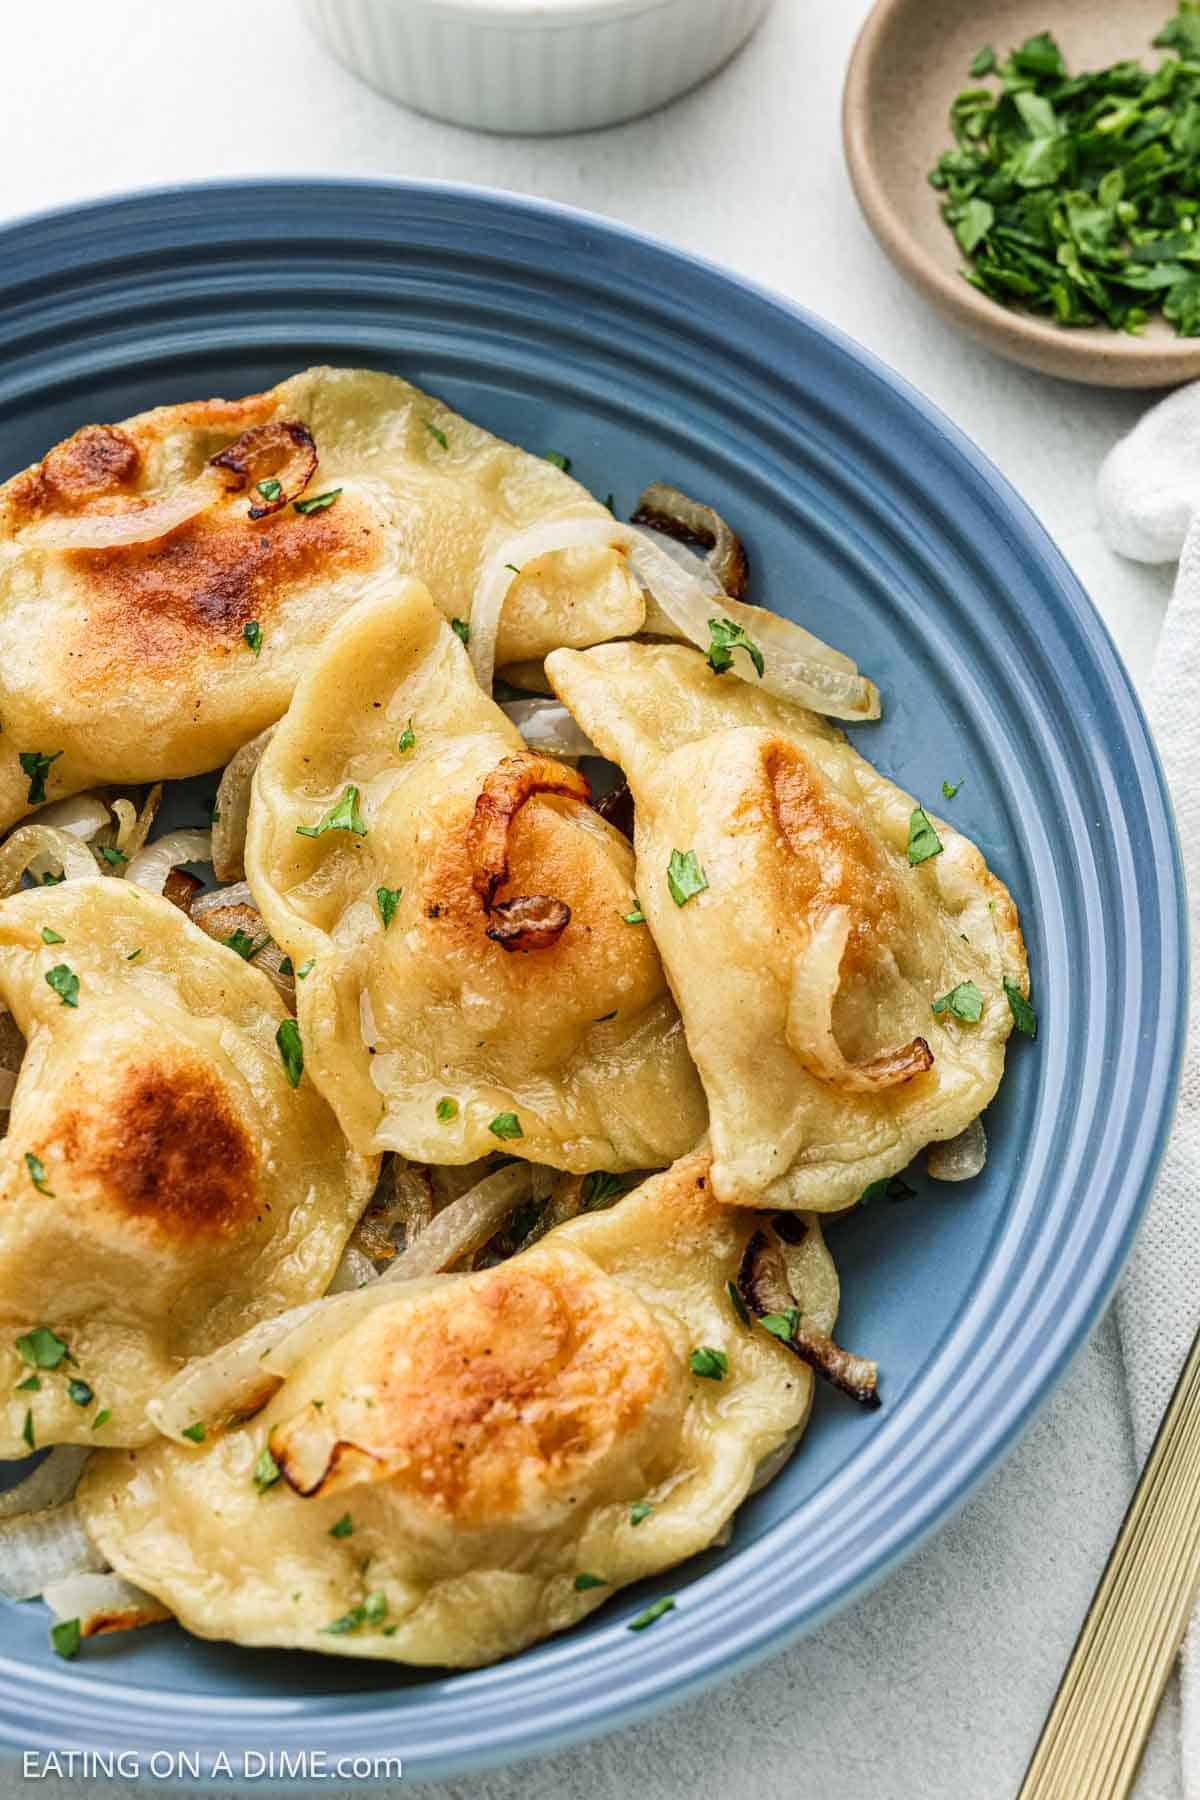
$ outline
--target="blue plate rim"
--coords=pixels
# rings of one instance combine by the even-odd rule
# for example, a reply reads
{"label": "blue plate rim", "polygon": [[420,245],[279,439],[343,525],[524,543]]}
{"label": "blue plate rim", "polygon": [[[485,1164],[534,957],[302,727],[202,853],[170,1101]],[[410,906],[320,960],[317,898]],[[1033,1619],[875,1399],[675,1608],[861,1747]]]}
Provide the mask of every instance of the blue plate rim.
{"label": "blue plate rim", "polygon": [[[640,1690],[614,1699],[610,1690],[560,1723],[537,1721],[485,1742],[415,1758],[421,1779],[450,1775],[552,1751],[638,1721],[755,1665],[859,1599],[904,1561],[957,1511],[1013,1445],[1064,1374],[1113,1294],[1137,1232],[1171,1128],[1186,1036],[1188,953],[1187,898],[1171,800],[1143,707],[1103,620],[1054,541],[1015,488],[970,438],[903,376],[822,316],[764,285],[667,241],[586,210],[477,184],[412,180],[385,175],[331,176],[316,173],[238,177],[140,187],[24,214],[0,225],[0,243],[32,228],[99,219],[124,206],[172,203],[186,197],[242,198],[285,190],[329,200],[340,194],[373,192],[424,200],[465,202],[518,219],[557,219],[567,228],[638,249],[683,277],[699,275],[816,334],[897,397],[968,467],[979,489],[1052,578],[1046,604],[1064,615],[1098,671],[1114,707],[1142,794],[1157,802],[1157,816],[1148,820],[1157,877],[1152,894],[1162,935],[1162,992],[1172,1004],[1170,1044],[1157,1046],[1157,1125],[1136,1166],[1126,1168],[1108,1190],[1122,1226],[1097,1280],[1077,1291],[1066,1329],[1052,1355],[1030,1359],[1028,1376],[1014,1392],[979,1454],[961,1460],[949,1489],[917,1511],[905,1532],[883,1552],[861,1554],[835,1593],[813,1605],[785,1605],[728,1659],[718,1649],[694,1658],[690,1669],[641,1678]],[[141,1714],[137,1731],[146,1743],[188,1741],[189,1729],[216,1704],[210,1695],[189,1699],[130,1686],[88,1683],[66,1669],[36,1672],[43,1691],[93,1744],[121,1742],[112,1714],[118,1702]],[[30,1669],[0,1655],[0,1748],[56,1742],[29,1719]],[[303,1724],[302,1702],[221,1700],[220,1704],[246,1723]],[[399,1750],[386,1731],[399,1716],[377,1707],[353,1716],[368,1730],[345,1748]],[[770,1534],[785,1537],[787,1520]]]}

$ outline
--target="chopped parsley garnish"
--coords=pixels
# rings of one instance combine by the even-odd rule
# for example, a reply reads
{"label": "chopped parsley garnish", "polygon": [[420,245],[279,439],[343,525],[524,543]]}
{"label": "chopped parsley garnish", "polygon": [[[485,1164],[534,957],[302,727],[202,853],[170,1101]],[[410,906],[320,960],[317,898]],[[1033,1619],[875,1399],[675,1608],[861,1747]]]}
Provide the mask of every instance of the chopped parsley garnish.
{"label": "chopped parsley garnish", "polygon": [[511,572],[518,577],[521,573],[520,567],[511,563],[506,563],[504,566],[506,570]]}
{"label": "chopped parsley garnish", "polygon": [[45,981],[57,995],[64,1006],[74,1008],[78,1007],[79,977],[65,964],[59,964],[45,973]]}
{"label": "chopped parsley garnish", "polygon": [[65,938],[60,934],[48,927],[43,927],[41,933],[42,941],[48,945],[60,944],[65,942]]}
{"label": "chopped parsley garnish", "polygon": [[277,478],[269,477],[256,483],[256,490],[263,499],[272,502],[280,498],[282,491],[282,484]]}
{"label": "chopped parsley garnish", "polygon": [[628,1624],[628,1629],[632,1631],[641,1631],[652,1625],[658,1620],[676,1608],[676,1600],[672,1597],[663,1597],[653,1603]]}
{"label": "chopped parsley garnish", "polygon": [[916,1190],[901,1177],[897,1175],[878,1179],[870,1183],[863,1191],[859,1199],[859,1205],[866,1205],[885,1199],[897,1203],[916,1197]]}
{"label": "chopped parsley garnish", "polygon": [[27,1407],[21,1435],[30,1450],[36,1449],[36,1445],[33,1420],[32,1409]]}
{"label": "chopped parsley garnish", "polygon": [[570,458],[556,451],[544,453],[543,459],[557,468],[564,473],[569,473],[572,465]]}
{"label": "chopped parsley garnish", "polygon": [[68,1345],[49,1328],[44,1325],[40,1325],[16,1338],[15,1343],[18,1354],[27,1365],[41,1370],[54,1370],[71,1357]]}
{"label": "chopped parsley garnish", "polygon": [[343,1539],[352,1535],[354,1529],[351,1515],[347,1513],[341,1516],[329,1529],[328,1535],[336,1539]]}
{"label": "chopped parsley garnish", "polygon": [[429,420],[424,421],[425,428],[429,434],[440,446],[444,450],[448,450],[448,441],[443,431]]}
{"label": "chopped parsley garnish", "polygon": [[24,1158],[32,1183],[36,1190],[47,1197],[56,1197],[48,1185],[46,1170],[40,1158],[33,1153],[27,1151]]}
{"label": "chopped parsley garnish", "polygon": [[270,941],[269,933],[256,940],[239,927],[220,941],[243,959],[249,961]]}
{"label": "chopped parsley garnish", "polygon": [[264,1447],[256,1460],[253,1471],[253,1482],[260,1494],[265,1492],[279,1481],[282,1473],[279,1466],[268,1448]]}
{"label": "chopped parsley garnish", "polygon": [[292,1088],[298,1088],[304,1068],[303,1046],[298,1025],[294,1019],[289,1018],[281,1022],[276,1032],[276,1042],[287,1079]]}
{"label": "chopped parsley garnish", "polygon": [[760,1317],[759,1322],[765,1330],[783,1342],[790,1342],[799,1323],[801,1315],[798,1309],[790,1308],[783,1312],[765,1314]]}
{"label": "chopped parsley garnish", "polygon": [[957,94],[949,115],[957,146],[941,155],[928,180],[946,196],[941,213],[972,265],[961,272],[969,283],[993,300],[1048,315],[1061,327],[1104,325],[1138,335],[1158,308],[1181,336],[1200,336],[1200,280],[1196,259],[1196,168],[1200,150],[1200,14],[1194,0],[1185,0],[1153,42],[1180,55],[1165,57],[1153,72],[1132,59],[1069,77],[1057,42],[1045,31],[1029,38],[998,67],[991,47],[979,51],[970,66],[971,77],[996,73],[999,87],[970,87]]}
{"label": "chopped parsley garnish", "polygon": [[416,741],[412,717],[398,740],[398,750],[400,754],[404,754],[415,746]]}
{"label": "chopped parsley garnish", "polygon": [[1017,984],[1006,975],[1003,979],[1003,986],[1017,1030],[1021,1033],[1036,1039],[1038,1024],[1036,1012]]}
{"label": "chopped parsley garnish", "polygon": [[489,1125],[488,1130],[498,1138],[505,1140],[515,1140],[523,1138],[524,1134],[516,1113],[509,1111],[498,1114]]}
{"label": "chopped parsley garnish", "polygon": [[311,498],[298,500],[293,503],[294,509],[299,513],[306,515],[325,509],[332,505],[344,490],[340,487]]}
{"label": "chopped parsley garnish", "polygon": [[719,675],[728,671],[733,665],[733,653],[737,648],[746,652],[760,680],[765,672],[765,663],[761,648],[749,638],[743,628],[731,620],[715,618],[708,620],[710,643],[706,659],[713,672]]}
{"label": "chopped parsley garnish", "polygon": [[296,834],[311,838],[317,838],[330,830],[346,830],[358,835],[366,835],[368,828],[359,811],[360,792],[357,786],[347,786],[338,800],[316,826],[296,826]]}
{"label": "chopped parsley garnish", "polygon": [[82,1639],[81,1620],[77,1617],[53,1623],[50,1632],[50,1639],[53,1650],[60,1657],[70,1660],[78,1654]]}
{"label": "chopped parsley garnish", "polygon": [[717,1381],[722,1380],[728,1371],[728,1358],[725,1352],[710,1346],[700,1346],[692,1351],[689,1356],[689,1367],[692,1373],[698,1377]]}
{"label": "chopped parsley garnish", "polygon": [[132,962],[142,955],[142,949],[140,946],[129,953],[128,954],[125,959]]}
{"label": "chopped parsley garnish", "polygon": [[72,1402],[81,1408],[85,1408],[91,1404],[94,1398],[94,1391],[86,1381],[78,1378],[72,1378],[67,1385],[68,1396]]}
{"label": "chopped parsley garnish", "polygon": [[640,904],[635,895],[634,909],[630,912],[620,915],[625,924],[634,925],[645,922],[645,916]]}
{"label": "chopped parsley garnish", "polygon": [[39,1375],[33,1374],[16,1384],[18,1391],[28,1391],[41,1392],[41,1381]]}
{"label": "chopped parsley garnish", "polygon": [[942,796],[948,800],[954,798],[963,785],[963,779],[953,783],[943,779],[941,786]]}
{"label": "chopped parsley garnish", "polygon": [[968,980],[958,984],[951,990],[931,1003],[934,1015],[941,1015],[947,1011],[960,1020],[971,1023],[978,1022],[981,1017],[983,1005],[983,995],[973,981]]}
{"label": "chopped parsley garnish", "polygon": [[309,957],[296,971],[296,979],[305,979],[311,972],[315,965],[316,957]]}
{"label": "chopped parsley garnish", "polygon": [[102,1408],[95,1416],[91,1424],[91,1428],[93,1431],[101,1428],[108,1423],[112,1416],[111,1409],[107,1408]]}
{"label": "chopped parsley garnish", "polygon": [[576,1592],[582,1592],[610,1585],[607,1580],[594,1574],[586,1572],[579,1572],[574,1578],[573,1586]]}
{"label": "chopped parsley garnish", "polygon": [[742,1296],[734,1280],[727,1280],[726,1285],[726,1291],[732,1309],[740,1324],[744,1326],[750,1326],[750,1315]]}
{"label": "chopped parsley garnish", "polygon": [[629,1509],[629,1517],[631,1525],[635,1527],[639,1526],[653,1514],[654,1508],[652,1504],[647,1502],[638,1502],[631,1505]]}
{"label": "chopped parsley garnish", "polygon": [[38,805],[46,800],[46,777],[50,768],[63,754],[62,750],[49,754],[38,752],[20,752],[18,759],[22,770],[29,779],[27,802],[31,805]]}
{"label": "chopped parsley garnish", "polygon": [[295,972],[293,963],[290,957],[285,956],[280,960],[278,972],[281,977],[290,978],[294,978]]}
{"label": "chopped parsley garnish", "polygon": [[124,853],[114,846],[100,846],[99,855],[109,866],[118,867],[127,863],[129,859]]}
{"label": "chopped parsley garnish", "polygon": [[629,1183],[624,1176],[605,1171],[592,1171],[584,1177],[581,1187],[581,1211],[602,1210],[612,1204],[626,1192]]}
{"label": "chopped parsley garnish", "polygon": [[390,889],[385,886],[379,886],[376,891],[377,903],[385,932],[394,918],[398,902],[403,892],[403,888]]}
{"label": "chopped parsley garnish", "polygon": [[324,1634],[343,1635],[357,1631],[365,1624],[381,1624],[389,1609],[386,1596],[381,1590],[369,1594],[366,1601],[353,1607],[346,1613],[320,1629]]}
{"label": "chopped parsley garnish", "polygon": [[260,655],[263,639],[263,634],[260,624],[256,621],[250,621],[243,628],[243,637],[248,647],[256,658]]}
{"label": "chopped parsley garnish", "polygon": [[459,1103],[451,1097],[445,1096],[438,1100],[435,1110],[438,1121],[443,1123],[450,1122],[458,1116],[459,1110]]}
{"label": "chopped parsley garnish", "polygon": [[197,1420],[182,1430],[182,1436],[195,1444],[202,1444],[206,1438],[206,1428],[204,1422]]}
{"label": "chopped parsley garnish", "polygon": [[683,852],[673,849],[669,860],[667,882],[671,896],[677,906],[682,907],[694,896],[708,889],[709,884],[705,873],[698,861],[694,849]]}
{"label": "chopped parsley garnish", "polygon": [[910,815],[907,848],[908,864],[915,866],[942,852],[943,848],[941,840],[923,808],[918,805]]}
{"label": "chopped parsley garnish", "polygon": [[465,646],[469,644],[470,638],[470,628],[468,622],[455,616],[450,622],[451,628]]}

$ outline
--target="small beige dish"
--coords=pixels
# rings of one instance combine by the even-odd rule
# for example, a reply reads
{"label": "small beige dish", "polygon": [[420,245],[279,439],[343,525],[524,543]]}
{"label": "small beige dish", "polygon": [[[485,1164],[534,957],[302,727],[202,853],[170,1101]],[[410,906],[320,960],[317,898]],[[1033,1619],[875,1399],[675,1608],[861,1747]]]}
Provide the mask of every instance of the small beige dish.
{"label": "small beige dish", "polygon": [[972,56],[987,43],[1001,56],[1036,32],[1047,30],[1058,40],[1069,70],[1097,69],[1123,58],[1140,59],[1153,68],[1164,53],[1150,45],[1174,10],[1173,0],[1123,0],[1120,6],[1103,7],[1090,0],[994,0],[985,8],[975,0],[879,0],[864,26],[851,59],[843,97],[843,138],[849,173],[863,213],[883,249],[907,279],[953,321],[997,353],[1040,372],[1094,385],[1137,388],[1162,386],[1200,377],[1200,339],[1177,337],[1168,323],[1155,318],[1139,338],[1104,328],[1064,328],[1038,316],[999,305],[970,286],[959,272],[967,261],[941,216],[941,200],[926,178],[941,152],[953,144],[948,114],[956,93],[972,84],[967,73]]}

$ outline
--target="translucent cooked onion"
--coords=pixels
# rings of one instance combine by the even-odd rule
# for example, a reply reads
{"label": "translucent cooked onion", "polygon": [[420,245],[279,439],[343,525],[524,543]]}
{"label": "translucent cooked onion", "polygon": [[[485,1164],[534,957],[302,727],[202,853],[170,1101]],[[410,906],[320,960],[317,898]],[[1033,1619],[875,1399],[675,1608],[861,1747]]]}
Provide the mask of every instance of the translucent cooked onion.
{"label": "translucent cooked onion", "polygon": [[[108,806],[95,794],[86,793],[68,798],[39,809],[36,819],[38,827],[59,831],[84,843],[90,842],[111,825],[112,819]],[[42,882],[47,873],[58,872],[58,862],[51,854],[43,854],[32,858],[26,871],[35,881]],[[97,866],[93,858],[91,873],[96,873]]]}
{"label": "translucent cooked onion", "polygon": [[528,747],[537,752],[563,757],[599,756],[599,752],[565,707],[556,700],[537,698],[503,703],[501,709],[517,728]]}
{"label": "translucent cooked onion", "polygon": [[25,873],[37,863],[44,863],[46,872],[55,871],[69,880],[98,876],[97,862],[91,851],[73,834],[35,822],[18,827],[0,846],[0,898],[18,892]]}
{"label": "translucent cooked onion", "polygon": [[524,565],[548,554],[584,547],[608,547],[624,553],[630,530],[612,518],[578,517],[547,521],[524,530],[505,540],[486,562],[472,601],[468,650],[479,684],[489,695],[492,689],[499,618],[511,585]]}
{"label": "translucent cooked onion", "polygon": [[433,1191],[430,1171],[425,1165],[411,1164],[399,1155],[390,1154],[385,1160],[376,1192],[351,1237],[350,1245],[374,1262],[390,1263],[401,1250],[411,1244],[432,1219],[434,1211]]}
{"label": "translucent cooked onion", "polygon": [[380,1278],[381,1286],[444,1271],[478,1249],[494,1235],[520,1201],[528,1198],[531,1188],[530,1165],[519,1161],[494,1172],[439,1212]]}
{"label": "translucent cooked onion", "polygon": [[[657,547],[683,570],[692,576],[704,591],[712,595],[723,595],[723,590],[707,561],[683,543],[663,535],[651,527],[641,527],[643,533],[649,533],[650,539]],[[660,631],[657,635],[668,635]]]}
{"label": "translucent cooked onion", "polygon": [[0,1521],[58,1506],[73,1497],[82,1470],[91,1451],[89,1446],[63,1446],[52,1449],[39,1463],[36,1469],[15,1486],[0,1492]]}
{"label": "translucent cooked onion", "polygon": [[710,646],[709,622],[721,617],[740,627],[763,654],[764,672],[760,679],[748,654],[735,653],[729,673],[754,683],[760,681],[764,690],[830,717],[861,721],[880,717],[880,698],[875,685],[859,674],[853,662],[793,622],[763,609],[710,593],[646,532],[631,532],[630,561],[649,594],[644,630],[649,634],[681,639],[707,652]]}
{"label": "translucent cooked onion", "polygon": [[310,1314],[288,1330],[262,1359],[260,1367],[272,1376],[285,1379],[304,1361],[350,1330],[358,1321],[382,1305],[395,1303],[405,1294],[425,1291],[441,1282],[445,1277],[435,1276],[410,1282],[401,1288],[380,1276],[357,1290],[329,1296],[319,1302]]}
{"label": "translucent cooked onion", "polygon": [[169,833],[147,845],[132,858],[126,868],[126,878],[133,884],[154,893],[162,894],[172,870],[191,861],[202,863],[211,861],[211,831],[183,829]]}
{"label": "translucent cooked onion", "polygon": [[845,1092],[872,1093],[895,1087],[930,1069],[934,1058],[924,1038],[914,1038],[910,1043],[885,1050],[862,1064],[850,1063],[837,1042],[833,1023],[833,1007],[840,983],[840,970],[850,928],[850,916],[846,907],[830,907],[812,930],[808,947],[795,963],[785,1029],[787,1043],[810,1074]]}
{"label": "translucent cooked onion", "polygon": [[327,1291],[329,1296],[358,1290],[377,1278],[378,1272],[372,1259],[353,1243],[348,1243]]}
{"label": "translucent cooked onion", "polygon": [[80,1573],[49,1583],[41,1596],[58,1620],[79,1619],[81,1638],[133,1629],[168,1620],[174,1615],[153,1596],[113,1573]]}
{"label": "translucent cooked onion", "polygon": [[926,1152],[926,1167],[928,1175],[935,1180],[952,1182],[970,1179],[978,1175],[985,1166],[987,1158],[987,1142],[982,1120],[978,1117],[954,1138],[929,1145]]}
{"label": "translucent cooked onion", "polygon": [[167,494],[150,499],[124,500],[116,510],[96,510],[42,519],[24,528],[18,535],[23,548],[57,551],[106,550],[155,540],[205,511],[224,492],[224,483],[215,472],[207,471],[197,479]]}
{"label": "translucent cooked onion", "polygon": [[157,814],[162,799],[163,785],[160,781],[151,787],[139,811],[128,798],[119,798],[112,803],[112,810],[118,822],[115,847],[128,859],[134,857],[144,846]]}
{"label": "translucent cooked onion", "polygon": [[263,1359],[269,1350],[323,1303],[315,1299],[255,1325],[236,1340],[203,1357],[192,1360],[146,1404],[151,1421],[162,1434],[181,1443],[191,1442],[184,1435],[187,1428],[201,1422],[210,1433],[224,1428],[235,1415],[252,1412],[269,1398],[279,1383],[263,1370]]}
{"label": "translucent cooked onion", "polygon": [[272,725],[239,749],[225,769],[218,788],[212,834],[212,860],[217,880],[224,883],[241,881],[244,877],[244,851],[253,777],[261,757],[277,728]]}
{"label": "translucent cooked onion", "polygon": [[233,888],[211,890],[196,897],[190,908],[190,917],[209,937],[224,944],[239,931],[258,946],[247,960],[267,975],[279,993],[291,1006],[295,1002],[295,975],[283,972],[284,954],[271,937],[256,906],[248,898],[231,902],[229,896],[235,893],[250,893],[244,882]]}
{"label": "translucent cooked onion", "polygon": [[652,483],[642,494],[631,520],[635,525],[648,527],[685,543],[702,543],[707,549],[703,564],[711,574],[719,592],[740,601],[744,596],[749,578],[747,561],[741,541],[721,515],[708,505],[694,500],[668,484]]}
{"label": "translucent cooked onion", "polygon": [[75,1573],[104,1569],[105,1561],[86,1534],[73,1499],[51,1507],[0,1521],[0,1593],[13,1600],[36,1598],[50,1584]]}

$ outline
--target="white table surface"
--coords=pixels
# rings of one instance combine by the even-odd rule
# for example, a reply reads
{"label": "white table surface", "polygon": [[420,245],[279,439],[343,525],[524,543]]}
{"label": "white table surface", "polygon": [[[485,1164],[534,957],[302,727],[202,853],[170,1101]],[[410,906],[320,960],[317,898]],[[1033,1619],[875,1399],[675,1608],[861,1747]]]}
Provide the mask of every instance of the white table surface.
{"label": "white table surface", "polygon": [[[1091,592],[1136,680],[1148,671],[1169,585],[1166,573],[1126,565],[1105,551],[1094,526],[1093,476],[1104,451],[1136,418],[1145,400],[1051,381],[1001,363],[941,323],[892,271],[861,222],[842,163],[838,118],[842,75],[867,0],[780,0],[758,37],[720,77],[665,112],[609,132],[546,140],[485,138],[403,112],[359,84],[323,53],[287,0],[117,0],[60,0],[6,8],[0,63],[0,218],[120,188],[213,176],[271,172],[379,173],[466,181],[520,190],[602,212],[719,260],[827,315],[905,374],[975,439],[1031,502]],[[809,1800],[986,1800],[1013,1793],[1130,1491],[1135,1469],[1114,1323],[1106,1320],[1012,1457],[934,1542],[872,1595],[785,1655],[654,1722],[530,1765],[424,1790],[447,1800],[558,1800],[718,1800],[753,1793]],[[1167,1717],[1144,1767],[1139,1800],[1173,1800],[1179,1791]],[[24,1790],[51,1798],[82,1789],[48,1779]]]}

